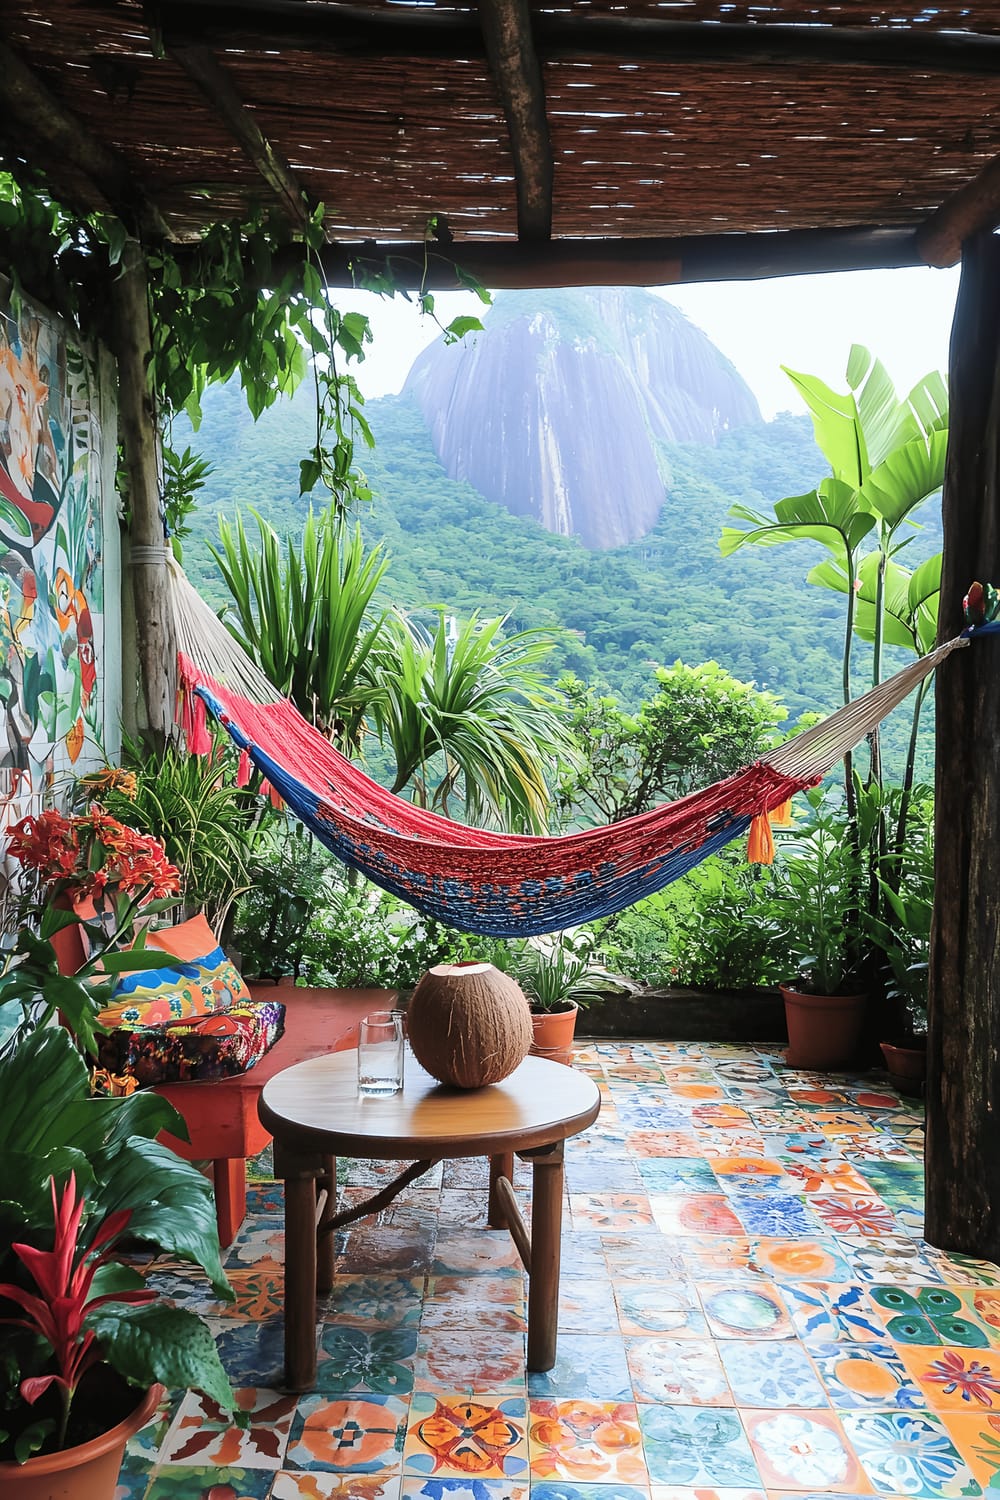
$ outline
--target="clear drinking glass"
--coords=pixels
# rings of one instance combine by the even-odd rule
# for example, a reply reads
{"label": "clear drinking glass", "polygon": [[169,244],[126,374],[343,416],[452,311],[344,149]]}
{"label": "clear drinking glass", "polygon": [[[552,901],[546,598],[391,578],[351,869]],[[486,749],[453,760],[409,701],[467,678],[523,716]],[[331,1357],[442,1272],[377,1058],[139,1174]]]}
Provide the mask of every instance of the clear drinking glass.
{"label": "clear drinking glass", "polygon": [[367,1096],[387,1096],[403,1090],[404,1044],[402,1013],[385,1010],[372,1013],[362,1019],[359,1026],[358,1057],[358,1092]]}

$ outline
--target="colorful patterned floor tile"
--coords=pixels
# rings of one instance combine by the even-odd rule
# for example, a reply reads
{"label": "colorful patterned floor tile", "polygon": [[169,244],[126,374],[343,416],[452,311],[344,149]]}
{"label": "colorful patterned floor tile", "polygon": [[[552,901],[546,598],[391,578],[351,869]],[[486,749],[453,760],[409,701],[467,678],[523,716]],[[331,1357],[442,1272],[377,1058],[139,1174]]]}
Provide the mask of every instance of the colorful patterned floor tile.
{"label": "colorful patterned floor tile", "polygon": [[966,1309],[958,1294],[946,1287],[906,1288],[888,1285],[874,1284],[868,1288],[869,1299],[886,1321],[886,1327],[893,1340],[902,1345],[950,1345],[971,1348],[989,1348],[990,1341],[984,1328],[976,1321],[965,1316]]}
{"label": "colorful patterned floor tile", "polygon": [[[263,1386],[270,1389],[280,1389],[283,1382],[284,1364],[284,1332],[282,1319],[274,1319],[265,1324],[236,1323],[220,1319],[209,1319],[208,1324],[215,1337],[216,1347],[227,1374],[235,1386]],[[317,1321],[316,1334],[318,1340],[321,1325]]]}
{"label": "colorful patterned floor tile", "polygon": [[610,1279],[584,1278],[562,1274],[560,1284],[558,1323],[559,1329],[566,1332],[587,1333],[605,1333],[616,1326],[618,1315],[613,1286]]}
{"label": "colorful patterned floor tile", "polygon": [[855,1234],[868,1237],[891,1236],[898,1233],[898,1222],[892,1210],[879,1199],[869,1196],[829,1195],[817,1194],[810,1198],[811,1207],[827,1229],[841,1235]]}
{"label": "colorful patterned floor tile", "polygon": [[704,1410],[681,1406],[639,1404],[638,1415],[651,1484],[681,1484],[698,1489],[705,1486],[753,1486],[761,1484],[761,1476],[739,1417],[734,1411]]}
{"label": "colorful patterned floor tile", "polygon": [[397,1472],[368,1475],[353,1474],[348,1476],[319,1471],[280,1471],[275,1477],[269,1500],[401,1500],[401,1477]]}
{"label": "colorful patterned floor tile", "polygon": [[443,1229],[438,1233],[436,1248],[431,1267],[431,1274],[436,1277],[458,1273],[494,1276],[507,1275],[520,1277],[522,1269],[519,1257],[509,1235],[504,1231],[466,1231],[455,1229]]}
{"label": "colorful patterned floor tile", "polygon": [[569,1197],[573,1229],[625,1230],[653,1226],[654,1221],[649,1200],[645,1193],[622,1193],[609,1192],[573,1194]]}
{"label": "colorful patterned floor tile", "polygon": [[342,1273],[421,1274],[430,1271],[434,1258],[434,1234],[432,1230],[406,1226],[396,1227],[364,1223],[351,1229],[344,1250],[337,1256],[336,1269]]}
{"label": "colorful patterned floor tile", "polygon": [[638,1170],[647,1193],[692,1195],[718,1193],[719,1186],[713,1167],[701,1157],[686,1157],[681,1156],[670,1159],[655,1157],[642,1158],[638,1163]]}
{"label": "colorful patterned floor tile", "polygon": [[236,1391],[239,1408],[250,1418],[245,1428],[236,1427],[225,1412],[201,1392],[189,1391],[182,1400],[177,1414],[160,1449],[159,1462],[175,1465],[189,1465],[202,1468],[212,1466],[275,1470],[281,1466],[298,1401],[297,1395],[259,1387]]}
{"label": "colorful patterned floor tile", "polygon": [[[631,1403],[532,1399],[530,1403],[529,1430],[529,1450],[532,1481],[562,1479],[604,1486],[608,1484],[646,1485],[647,1473],[635,1404]],[[538,1495],[533,1481],[532,1494]]]}
{"label": "colorful patterned floor tile", "polygon": [[405,1476],[436,1478],[528,1480],[527,1403],[523,1396],[483,1396],[473,1402],[457,1394],[419,1392],[413,1397],[403,1450],[403,1471]]}
{"label": "colorful patterned floor tile", "polygon": [[422,1479],[403,1476],[401,1483],[400,1500],[529,1500],[529,1480],[436,1478]]}
{"label": "colorful patterned floor tile", "polygon": [[733,1400],[717,1348],[712,1340],[628,1337],[625,1344],[629,1372],[636,1400],[642,1402],[707,1406],[733,1406]]}
{"label": "colorful patterned floor tile", "polygon": [[846,1236],[838,1241],[841,1253],[850,1265],[852,1274],[849,1279],[866,1282],[927,1285],[944,1279],[931,1259],[911,1237],[900,1235],[870,1239]]}
{"label": "colorful patterned floor tile", "polygon": [[640,1129],[628,1131],[624,1143],[629,1153],[641,1164],[641,1160],[648,1157],[659,1158],[696,1158],[698,1153],[698,1141],[694,1131]]}
{"label": "colorful patterned floor tile", "polygon": [[748,1191],[730,1195],[730,1206],[747,1234],[773,1237],[784,1236],[805,1236],[822,1234],[824,1226],[813,1210],[817,1200],[811,1199],[807,1205],[805,1198],[788,1194],[776,1193],[755,1195]]}
{"label": "colorful patterned floor tile", "polygon": [[662,1235],[711,1235],[742,1236],[743,1229],[730,1204],[730,1199],[721,1194],[707,1194],[689,1195],[650,1193],[649,1203],[656,1226]]}
{"label": "colorful patterned floor tile", "polygon": [[862,1286],[850,1283],[827,1286],[816,1282],[803,1282],[780,1286],[781,1295],[789,1310],[798,1336],[806,1343],[825,1342],[887,1342],[887,1328],[880,1317],[873,1313]]}
{"label": "colorful patterned floor tile", "polygon": [[854,1492],[864,1484],[864,1475],[835,1414],[818,1411],[785,1409],[765,1412],[746,1412],[744,1421],[753,1453],[765,1484],[774,1488],[813,1488],[826,1495]]}
{"label": "colorful patterned floor tile", "polygon": [[602,1158],[575,1158],[567,1161],[565,1171],[566,1187],[571,1194],[597,1193],[643,1193],[644,1177],[636,1166],[619,1156]]}
{"label": "colorful patterned floor tile", "polygon": [[726,1339],[719,1342],[718,1347],[728,1381],[737,1407],[770,1408],[789,1406],[804,1408],[824,1408],[830,1405],[829,1399],[803,1346],[796,1341],[785,1340],[765,1341],[754,1339],[732,1340]]}
{"label": "colorful patterned floor tile", "polygon": [[531,1500],[649,1500],[649,1489],[621,1483],[603,1483],[597,1484],[581,1483],[559,1480],[533,1482],[531,1486]]}
{"label": "colorful patterned floor tile", "polygon": [[796,1190],[790,1186],[785,1166],[778,1160],[757,1155],[745,1156],[713,1157],[711,1167],[720,1184],[727,1193],[748,1193],[756,1195],[771,1191],[792,1192]]}
{"label": "colorful patterned floor tile", "polygon": [[369,1327],[330,1322],[321,1329],[315,1390],[328,1394],[376,1393],[380,1395],[406,1396],[413,1388],[418,1329],[410,1327]]}
{"label": "colorful patterned floor tile", "polygon": [[661,1333],[676,1337],[704,1337],[708,1332],[708,1326],[697,1295],[691,1284],[683,1281],[650,1285],[644,1281],[630,1282],[620,1280],[613,1286],[613,1294],[617,1303],[618,1319],[623,1334],[630,1335]]}
{"label": "colorful patterned floor tile", "polygon": [[994,1351],[964,1348],[900,1346],[899,1356],[922,1393],[921,1405],[940,1412],[968,1410],[1000,1411],[1000,1358]]}
{"label": "colorful patterned floor tile", "polygon": [[679,1247],[686,1275],[696,1281],[711,1281],[734,1274],[741,1275],[752,1272],[753,1241],[744,1237],[723,1238],[715,1235],[688,1236],[675,1242]]}
{"label": "colorful patterned floor tile", "polygon": [[476,1331],[441,1332],[422,1330],[413,1363],[416,1390],[422,1391],[447,1390],[471,1396],[483,1391],[524,1394],[525,1373],[525,1338],[520,1332]]}
{"label": "colorful patterned floor tile", "polygon": [[289,1438],[284,1468],[375,1475],[399,1471],[408,1411],[407,1402],[396,1397],[375,1395],[335,1398],[316,1393],[300,1398]]}
{"label": "colorful patterned floor tile", "polygon": [[325,1320],[340,1324],[377,1325],[382,1328],[397,1326],[418,1326],[421,1318],[425,1282],[423,1277],[337,1275],[325,1313]]}
{"label": "colorful patterned floor tile", "polygon": [[919,1497],[923,1500],[949,1500],[953,1497],[977,1495],[982,1492],[969,1467],[956,1448],[940,1418],[926,1412],[842,1412],[841,1418],[846,1435],[869,1481],[878,1492]]}
{"label": "colorful patterned floor tile", "polygon": [[964,1459],[984,1492],[994,1495],[1000,1488],[1000,1415],[979,1410],[961,1413],[951,1411],[941,1414],[949,1436]]}
{"label": "colorful patterned floor tile", "polygon": [[954,1253],[945,1252],[925,1243],[920,1248],[922,1253],[935,1268],[943,1282],[950,1285],[967,1286],[1000,1287],[1000,1268],[990,1262]]}
{"label": "colorful patterned floor tile", "polygon": [[712,1335],[719,1339],[747,1338],[780,1340],[793,1337],[794,1331],[788,1312],[777,1289],[757,1281],[751,1282],[697,1283],[697,1289]]}
{"label": "colorful patterned floor tile", "polygon": [[605,1234],[601,1237],[608,1274],[614,1279],[670,1282],[683,1279],[685,1272],[685,1262],[680,1242],[668,1240],[654,1228],[646,1231]]}
{"label": "colorful patterned floor tile", "polygon": [[888,1343],[812,1343],[807,1346],[809,1355],[818,1371],[832,1406],[838,1409],[894,1408],[901,1410],[925,1408],[927,1403],[917,1384],[913,1381],[899,1351]]}
{"label": "colorful patterned floor tile", "polygon": [[836,1240],[771,1238],[763,1238],[754,1242],[750,1262],[753,1269],[761,1274],[779,1282],[812,1281],[827,1283],[848,1282],[854,1279],[849,1261],[846,1254]]}
{"label": "colorful patterned floor tile", "polygon": [[[215,1500],[220,1485],[220,1469],[212,1466],[200,1469],[177,1466],[171,1466],[155,1470],[142,1500]],[[272,1473],[266,1470],[229,1467],[224,1470],[229,1495],[238,1500],[266,1500],[272,1492]]]}
{"label": "colorful patterned floor tile", "polygon": [[[756,1487],[751,1488],[712,1487],[700,1486],[696,1489],[688,1486],[661,1485],[652,1485],[650,1491],[650,1500],[769,1500],[763,1489]],[[802,1500],[797,1495],[794,1500]]]}
{"label": "colorful patterned floor tile", "polygon": [[618,1402],[632,1399],[632,1388],[624,1340],[618,1335],[564,1334],[558,1338],[556,1364],[547,1372],[528,1371],[527,1388],[531,1399],[553,1398],[560,1399],[581,1398],[589,1400]]}
{"label": "colorful patterned floor tile", "polygon": [[872,1186],[850,1161],[842,1157],[795,1157],[789,1156],[783,1159],[784,1170],[796,1185],[792,1191],[807,1194],[838,1195],[845,1194],[863,1196],[872,1194]]}

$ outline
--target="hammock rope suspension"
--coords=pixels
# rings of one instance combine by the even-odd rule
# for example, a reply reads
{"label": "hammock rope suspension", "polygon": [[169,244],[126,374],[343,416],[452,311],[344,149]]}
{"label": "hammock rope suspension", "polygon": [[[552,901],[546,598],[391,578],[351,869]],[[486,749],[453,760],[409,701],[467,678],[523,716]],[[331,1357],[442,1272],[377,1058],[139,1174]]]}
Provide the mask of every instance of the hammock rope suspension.
{"label": "hammock rope suspension", "polygon": [[794,793],[813,786],[952,652],[969,644],[970,631],[942,645],[742,771],[711,786],[612,825],[556,836],[517,835],[471,828],[392,795],[347,759],[276,691],[169,557],[167,567],[179,649],[179,718],[191,750],[207,749],[206,709],[224,727],[240,750],[319,839],[349,866],[427,914],[460,929],[489,936],[528,936],[561,929],[616,912],[663,887],[752,826],[783,809]]}

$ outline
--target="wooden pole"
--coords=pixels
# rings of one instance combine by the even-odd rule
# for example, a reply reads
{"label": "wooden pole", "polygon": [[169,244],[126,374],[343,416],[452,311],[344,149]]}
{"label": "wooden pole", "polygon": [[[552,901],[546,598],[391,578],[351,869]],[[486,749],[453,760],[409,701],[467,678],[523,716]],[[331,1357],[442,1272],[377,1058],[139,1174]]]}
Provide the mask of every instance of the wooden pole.
{"label": "wooden pole", "polygon": [[917,249],[928,265],[941,268],[956,264],[961,257],[964,242],[982,230],[992,230],[1000,220],[1000,157],[995,157],[978,175],[950,196],[918,229],[916,237]]}
{"label": "wooden pole", "polygon": [[[938,1247],[996,1261],[1000,1258],[1000,1152],[997,1148],[997,1112],[1000,1107],[1000,720],[1000,639],[988,636],[942,665],[936,684],[936,839],[935,904],[930,957],[926,1161],[926,1238]],[[943,500],[944,550],[940,619],[941,638],[961,627],[961,601],[971,582],[1000,580],[1000,243],[987,233],[966,242],[951,348],[951,421]]]}
{"label": "wooden pole", "polygon": [[140,710],[136,720],[154,745],[163,745],[171,733],[174,715],[176,649],[166,581],[164,529],[160,508],[158,469],[158,436],[147,370],[152,352],[145,261],[141,245],[130,239],[124,249],[119,275],[109,283],[119,384],[119,427],[128,487],[130,560],[139,682],[123,684],[123,700],[137,699]]}

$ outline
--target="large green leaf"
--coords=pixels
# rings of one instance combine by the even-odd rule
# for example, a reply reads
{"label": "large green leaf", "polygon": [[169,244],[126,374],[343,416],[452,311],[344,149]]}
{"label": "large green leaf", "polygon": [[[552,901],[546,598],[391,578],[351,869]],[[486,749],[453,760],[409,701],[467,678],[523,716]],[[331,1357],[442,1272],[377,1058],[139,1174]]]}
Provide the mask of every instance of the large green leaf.
{"label": "large green leaf", "polygon": [[896,446],[920,434],[920,429],[907,403],[899,399],[886,369],[863,345],[853,345],[848,358],[847,379],[855,398],[869,464],[873,468],[878,466]]}
{"label": "large green leaf", "polygon": [[834,477],[856,489],[863,481],[870,466],[854,394],[835,392],[820,378],[781,367],[802,395],[811,414],[817,443],[829,462]]}
{"label": "large green leaf", "polygon": [[939,430],[930,434],[928,441],[919,436],[899,445],[870,473],[860,491],[859,504],[878,515],[890,531],[894,531],[916,507],[940,489],[943,479],[948,437],[947,430]]}
{"label": "large green leaf", "polygon": [[[908,605],[909,571],[889,559],[885,566],[882,627],[884,643],[913,651],[916,647],[912,616]],[[872,553],[863,560],[858,570],[859,585],[855,613],[855,631],[862,640],[873,641],[875,637],[877,613],[877,594],[880,554]]]}
{"label": "large green leaf", "polygon": [[750,531],[724,527],[720,540],[720,550],[725,557],[747,542],[766,545],[773,545],[795,540],[811,540],[821,542],[843,566],[862,540],[876,525],[875,517],[859,506],[857,493],[850,485],[835,479],[824,479],[816,489],[805,494],[786,498],[776,504],[773,519],[738,504],[731,507],[729,514],[750,523]]}
{"label": "large green leaf", "polygon": [[218,1296],[231,1301],[233,1295],[221,1266],[214,1200],[210,1183],[192,1164],[185,1161],[166,1146],[137,1136],[95,1154],[93,1160],[98,1182],[93,1201],[99,1217],[120,1210],[130,1211],[129,1232],[139,1238],[151,1241],[169,1253],[203,1266]]}
{"label": "large green leaf", "polygon": [[173,1389],[196,1389],[202,1391],[227,1412],[235,1409],[235,1397],[218,1355],[211,1331],[195,1314],[185,1309],[172,1307],[161,1301],[141,1305],[107,1303],[88,1317],[87,1324],[93,1331],[110,1362],[125,1378],[140,1386],[148,1386],[158,1381]]}

